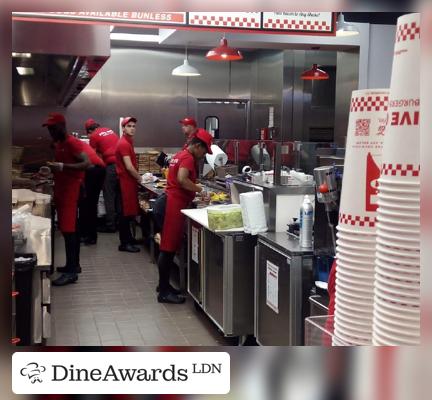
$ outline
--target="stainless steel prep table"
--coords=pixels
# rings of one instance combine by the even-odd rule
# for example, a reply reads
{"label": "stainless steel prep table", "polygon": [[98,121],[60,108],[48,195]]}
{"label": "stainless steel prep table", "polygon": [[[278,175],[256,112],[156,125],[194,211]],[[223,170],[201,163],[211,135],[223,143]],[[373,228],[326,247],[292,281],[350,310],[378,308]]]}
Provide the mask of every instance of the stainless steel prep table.
{"label": "stainless steel prep table", "polygon": [[37,257],[37,264],[33,273],[32,296],[31,302],[32,304],[32,344],[43,344],[45,340],[51,336],[51,319],[50,315],[51,293],[51,282],[48,276],[53,269],[53,240],[54,238],[51,218],[50,227],[50,234],[41,236],[32,230],[25,243],[15,248],[15,254],[34,253]]}
{"label": "stainless steel prep table", "polygon": [[299,246],[299,240],[285,233],[266,232],[258,235],[258,242],[255,251],[255,336],[258,343],[262,345],[303,345],[304,318],[308,315],[308,299],[313,282],[313,275],[312,262],[313,250],[304,249]]}
{"label": "stainless steel prep table", "polygon": [[254,312],[254,248],[256,244],[257,237],[244,233],[242,228],[222,231],[211,231],[208,226],[207,209],[181,210],[187,216],[188,246],[188,291],[197,303],[226,336],[239,336],[243,337],[253,334]]}

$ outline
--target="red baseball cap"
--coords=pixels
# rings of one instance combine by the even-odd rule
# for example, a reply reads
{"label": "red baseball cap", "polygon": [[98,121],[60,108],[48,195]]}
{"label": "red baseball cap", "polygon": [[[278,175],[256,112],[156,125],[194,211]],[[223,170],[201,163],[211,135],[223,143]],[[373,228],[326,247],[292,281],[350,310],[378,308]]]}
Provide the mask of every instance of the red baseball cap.
{"label": "red baseball cap", "polygon": [[48,114],[48,118],[46,120],[42,125],[43,127],[47,126],[51,126],[55,125],[59,123],[65,124],[66,123],[65,118],[62,114],[54,112]]}
{"label": "red baseball cap", "polygon": [[85,122],[85,128],[86,130],[97,123],[94,119],[90,118]]}
{"label": "red baseball cap", "polygon": [[136,123],[137,121],[138,120],[134,117],[126,117],[122,120],[121,125],[123,128],[126,125],[130,122],[131,122],[131,121]]}
{"label": "red baseball cap", "polygon": [[211,147],[213,138],[209,132],[204,129],[200,128],[199,128],[195,134],[195,137],[199,139],[205,143],[207,148],[207,152],[208,154],[212,154],[212,152]]}
{"label": "red baseball cap", "polygon": [[195,119],[191,117],[186,117],[179,121],[182,125],[190,125],[194,127],[197,127],[197,123]]}

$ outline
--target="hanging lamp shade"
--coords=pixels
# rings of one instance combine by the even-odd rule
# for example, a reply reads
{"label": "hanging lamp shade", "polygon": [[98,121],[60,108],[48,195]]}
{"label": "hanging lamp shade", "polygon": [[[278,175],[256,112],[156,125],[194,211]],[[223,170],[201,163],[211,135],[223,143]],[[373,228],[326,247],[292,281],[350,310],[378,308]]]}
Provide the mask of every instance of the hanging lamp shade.
{"label": "hanging lamp shade", "polygon": [[358,28],[354,25],[345,21],[343,13],[340,13],[337,20],[337,25],[336,36],[340,37],[344,37],[357,35],[360,33],[359,32]]}
{"label": "hanging lamp shade", "polygon": [[184,76],[188,77],[193,76],[199,76],[201,75],[199,71],[194,67],[190,65],[187,59],[184,59],[184,60],[183,64],[173,69],[171,74],[174,76]]}
{"label": "hanging lamp shade", "polygon": [[312,69],[304,71],[301,75],[301,79],[304,80],[325,80],[329,79],[329,74],[324,71],[320,69],[319,69],[317,64],[313,64],[313,65]]}
{"label": "hanging lamp shade", "polygon": [[231,61],[242,60],[243,56],[239,50],[229,47],[228,46],[227,40],[224,36],[220,41],[219,46],[212,49],[206,54],[206,58],[210,60],[219,61]]}

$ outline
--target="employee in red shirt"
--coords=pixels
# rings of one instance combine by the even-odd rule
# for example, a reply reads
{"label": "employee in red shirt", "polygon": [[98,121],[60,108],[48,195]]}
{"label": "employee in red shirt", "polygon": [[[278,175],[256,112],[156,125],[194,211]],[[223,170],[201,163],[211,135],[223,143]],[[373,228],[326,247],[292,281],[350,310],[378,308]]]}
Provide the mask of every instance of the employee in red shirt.
{"label": "employee in red shirt", "polygon": [[185,143],[183,147],[184,151],[188,146],[189,141],[194,137],[198,130],[197,125],[197,123],[195,119],[191,117],[186,117],[181,120],[178,122],[182,124],[181,128],[185,138]]}
{"label": "employee in red shirt", "polygon": [[121,212],[119,222],[119,234],[120,242],[119,251],[134,252],[138,252],[141,250],[133,244],[134,240],[131,231],[130,224],[139,211],[138,204],[138,186],[141,182],[141,177],[137,170],[137,163],[133,143],[133,138],[135,134],[137,118],[132,117],[127,117],[122,120],[121,126],[123,134],[118,143],[116,149],[116,169],[120,184],[121,204]]}
{"label": "employee in red shirt", "polygon": [[77,229],[77,209],[81,183],[84,178],[84,171],[89,165],[89,160],[87,155],[84,150],[83,142],[68,134],[66,128],[66,122],[64,116],[58,113],[51,113],[42,126],[47,127],[55,146],[55,162],[48,162],[48,164],[54,172],[54,198],[57,214],[59,228],[63,235],[65,244],[66,264],[59,272],[63,272],[61,276],[51,283],[56,286],[61,286],[76,282],[78,278],[78,272],[80,268],[79,255],[79,250],[80,244]]}
{"label": "employee in red shirt", "polygon": [[119,137],[112,129],[105,127],[101,127],[94,119],[88,119],[85,123],[85,128],[90,140],[89,143],[102,158],[106,166],[105,169],[106,171],[103,189],[104,200],[106,212],[106,219],[105,226],[99,228],[99,232],[106,232],[111,233],[115,232],[118,221],[118,205],[120,200],[118,197],[118,180],[115,163],[116,161],[115,152]]}
{"label": "employee in red shirt", "polygon": [[87,245],[93,245],[97,243],[97,217],[99,197],[105,180],[105,164],[102,159],[98,156],[93,148],[83,141],[83,149],[90,161],[90,166],[85,170],[84,191],[79,207],[79,220],[80,234],[82,242]]}
{"label": "employee in red shirt", "polygon": [[165,191],[167,195],[164,221],[161,235],[160,252],[158,260],[159,275],[158,298],[158,302],[179,304],[184,302],[185,298],[179,295],[179,291],[174,288],[170,285],[170,272],[175,254],[181,247],[183,237],[184,221],[184,217],[181,211],[189,206],[195,195],[203,190],[201,185],[196,183],[197,176],[196,167],[196,161],[203,158],[206,153],[212,154],[211,147],[212,141],[212,137],[205,129],[198,129],[195,135],[190,141],[186,149],[179,152],[171,159],[170,164],[167,183],[167,187]]}

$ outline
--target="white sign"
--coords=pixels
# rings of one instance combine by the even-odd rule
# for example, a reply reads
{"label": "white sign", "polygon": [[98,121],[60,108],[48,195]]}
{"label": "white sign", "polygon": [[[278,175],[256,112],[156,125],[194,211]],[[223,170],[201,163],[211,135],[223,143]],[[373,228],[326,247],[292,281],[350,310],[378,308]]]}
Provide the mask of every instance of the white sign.
{"label": "white sign", "polygon": [[192,235],[191,236],[191,258],[195,263],[199,264],[199,231],[197,227],[192,226],[191,231]]}
{"label": "white sign", "polygon": [[326,32],[329,33],[332,31],[332,22],[333,17],[332,12],[263,12],[263,29],[285,30],[302,31],[308,33]]}
{"label": "white sign", "polygon": [[261,12],[230,12],[232,13],[224,12],[189,12],[189,26],[199,26],[203,27],[207,26],[212,27],[247,29],[261,29]]}
{"label": "white sign", "polygon": [[278,306],[278,279],[279,267],[267,260],[266,279],[266,303],[271,309],[277,313],[279,313]]}
{"label": "white sign", "polygon": [[225,352],[17,352],[12,355],[12,389],[15,394],[227,394],[230,390],[230,355]]}

